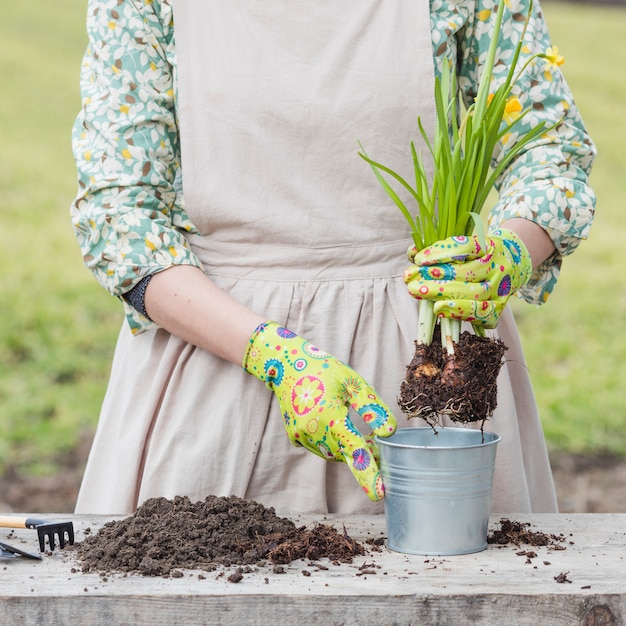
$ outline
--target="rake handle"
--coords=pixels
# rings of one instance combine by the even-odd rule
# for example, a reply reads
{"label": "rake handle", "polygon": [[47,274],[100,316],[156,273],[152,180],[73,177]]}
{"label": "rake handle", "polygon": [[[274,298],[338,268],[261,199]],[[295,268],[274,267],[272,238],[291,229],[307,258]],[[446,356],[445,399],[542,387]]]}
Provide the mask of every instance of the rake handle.
{"label": "rake handle", "polygon": [[40,525],[50,523],[45,520],[33,517],[0,516],[0,527],[11,528],[21,528],[36,529]]}

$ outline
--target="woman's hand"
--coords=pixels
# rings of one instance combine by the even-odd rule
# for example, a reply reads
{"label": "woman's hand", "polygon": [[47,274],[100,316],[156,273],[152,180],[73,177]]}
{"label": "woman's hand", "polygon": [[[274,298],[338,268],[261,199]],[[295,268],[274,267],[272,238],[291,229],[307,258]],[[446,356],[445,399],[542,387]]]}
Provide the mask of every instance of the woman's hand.
{"label": "woman's hand", "polygon": [[372,436],[365,437],[356,429],[348,413],[351,406],[378,437],[390,436],[396,429],[396,421],[390,410],[363,378],[347,365],[275,322],[268,322],[259,326],[251,337],[243,362],[244,369],[264,382],[277,396],[287,433],[291,441],[326,459],[346,462],[361,487],[371,500],[378,501],[384,497],[384,488],[377,463],[378,453]]}
{"label": "woman's hand", "polygon": [[418,252],[413,247],[408,250],[408,257],[414,264],[405,271],[404,279],[410,294],[415,298],[434,301],[434,311],[437,316],[459,319],[479,324],[487,328],[495,328],[502,312],[511,295],[528,282],[532,273],[532,264],[528,250],[520,238],[511,230],[499,229],[486,236],[484,248],[476,236],[451,237],[436,243]]}

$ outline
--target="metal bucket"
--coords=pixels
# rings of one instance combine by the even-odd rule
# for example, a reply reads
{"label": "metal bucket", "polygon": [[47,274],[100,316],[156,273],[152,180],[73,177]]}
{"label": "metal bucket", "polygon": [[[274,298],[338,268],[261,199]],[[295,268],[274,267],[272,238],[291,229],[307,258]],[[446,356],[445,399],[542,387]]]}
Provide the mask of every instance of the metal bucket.
{"label": "metal bucket", "polygon": [[387,545],[392,550],[404,553],[426,555],[457,555],[481,551],[486,548],[496,450],[500,437],[493,433],[461,428],[436,428],[425,427],[401,429],[388,438],[376,438],[380,454],[380,469],[385,488],[385,512],[387,531]]}

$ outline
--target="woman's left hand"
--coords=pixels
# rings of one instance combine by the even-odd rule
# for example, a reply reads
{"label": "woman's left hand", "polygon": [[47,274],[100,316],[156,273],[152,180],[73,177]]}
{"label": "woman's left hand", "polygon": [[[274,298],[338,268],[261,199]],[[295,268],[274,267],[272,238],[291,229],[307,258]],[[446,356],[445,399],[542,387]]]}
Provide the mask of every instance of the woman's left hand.
{"label": "woman's left hand", "polygon": [[488,328],[495,328],[510,296],[527,283],[532,273],[531,259],[526,246],[514,232],[506,229],[498,229],[486,236],[483,248],[477,236],[450,237],[417,252],[414,247],[409,249],[408,256],[414,264],[405,271],[404,279],[410,294],[417,299],[434,301],[434,311],[437,316],[459,319],[478,324]]}

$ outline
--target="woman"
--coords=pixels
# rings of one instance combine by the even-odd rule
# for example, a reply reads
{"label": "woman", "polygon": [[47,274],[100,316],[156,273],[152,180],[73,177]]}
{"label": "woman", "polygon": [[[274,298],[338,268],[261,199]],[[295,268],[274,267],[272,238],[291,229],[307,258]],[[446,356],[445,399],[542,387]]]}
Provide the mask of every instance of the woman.
{"label": "woman", "polygon": [[[383,492],[371,439],[358,433],[361,420],[383,437],[408,424],[394,401],[412,351],[418,310],[403,281],[409,236],[405,222],[356,152],[358,139],[382,163],[406,173],[409,141],[417,135],[416,115],[431,132],[434,118],[433,83],[444,59],[457,63],[460,94],[467,103],[474,97],[489,41],[492,0],[363,0],[359,3],[229,0],[204,3],[187,0],[90,0],[88,14],[89,45],[82,70],[83,107],[75,126],[73,139],[80,184],[71,216],[86,263],[105,288],[123,301],[127,316],[117,344],[109,385],[76,508],[78,513],[130,513],[148,497],[184,495],[201,500],[208,494],[245,496],[284,512],[378,513]],[[595,199],[586,181],[595,152],[559,68],[536,64],[523,76],[518,94],[522,105],[534,104],[526,124],[564,119],[555,131],[519,156],[501,179],[500,200],[490,215],[491,226],[506,229],[494,239],[500,247],[512,241],[528,254],[534,268],[511,266],[519,292],[529,302],[542,303],[555,286],[562,260],[588,234]],[[511,313],[505,309],[496,331],[510,349],[499,382],[498,406],[489,427],[502,436],[496,467],[493,512],[556,512],[556,499],[540,423]],[[529,3],[519,0],[505,17],[499,58],[509,59]],[[528,49],[545,50],[551,44],[536,2],[527,34]],[[346,460],[362,491],[346,467],[324,459]],[[345,421],[348,405],[362,418]]]}

